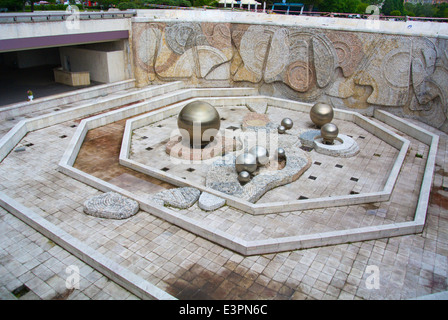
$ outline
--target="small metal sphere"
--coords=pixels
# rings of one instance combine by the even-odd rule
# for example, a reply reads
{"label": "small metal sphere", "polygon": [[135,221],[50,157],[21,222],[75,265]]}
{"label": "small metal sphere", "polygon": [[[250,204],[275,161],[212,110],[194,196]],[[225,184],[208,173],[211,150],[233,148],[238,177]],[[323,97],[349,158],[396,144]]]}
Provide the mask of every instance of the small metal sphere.
{"label": "small metal sphere", "polygon": [[321,129],[321,136],[325,144],[333,144],[335,138],[336,139],[337,137],[339,132],[338,128],[335,124],[331,123],[326,123],[328,124],[323,125]]}
{"label": "small metal sphere", "polygon": [[293,121],[289,118],[285,118],[281,121],[281,125],[285,127],[286,130],[288,130],[292,128],[293,126]]}
{"label": "small metal sphere", "polygon": [[286,129],[283,125],[279,125],[281,126],[278,126],[278,133],[281,134],[285,133]]}
{"label": "small metal sphere", "polygon": [[251,177],[249,172],[247,171],[241,171],[240,173],[239,171],[238,177],[238,181],[241,183],[246,183],[250,181]]}
{"label": "small metal sphere", "polygon": [[278,148],[277,151],[277,156],[278,160],[281,160],[286,158],[286,151],[282,148]]}
{"label": "small metal sphere", "polygon": [[253,173],[257,168],[257,163],[256,158],[253,154],[246,152],[241,154],[236,158],[235,163],[235,167],[237,172],[239,173],[243,171],[248,171],[246,172]]}
{"label": "small metal sphere", "polygon": [[333,118],[334,114],[333,107],[325,103],[317,103],[311,108],[310,112],[310,116],[311,120],[316,126],[321,127],[325,124],[331,122]]}
{"label": "small metal sphere", "polygon": [[184,106],[179,114],[177,123],[182,135],[182,138],[189,142],[191,147],[197,148],[202,147],[213,141],[214,138],[218,132],[220,127],[220,116],[217,110],[213,106],[206,102],[202,101],[194,101]]}
{"label": "small metal sphere", "polygon": [[269,161],[269,154],[268,150],[264,147],[259,145],[256,145],[249,150],[249,153],[253,154],[256,157],[257,165],[264,165],[268,163]]}

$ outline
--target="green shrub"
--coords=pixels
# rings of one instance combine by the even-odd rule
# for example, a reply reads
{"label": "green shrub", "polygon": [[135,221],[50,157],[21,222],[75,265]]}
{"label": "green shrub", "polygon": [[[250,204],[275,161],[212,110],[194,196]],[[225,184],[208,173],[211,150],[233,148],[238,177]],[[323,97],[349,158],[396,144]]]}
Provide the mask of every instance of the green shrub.
{"label": "green shrub", "polygon": [[415,17],[415,13],[411,11],[409,11],[405,9],[403,14],[406,16],[413,17]]}
{"label": "green shrub", "polygon": [[398,10],[394,10],[390,12],[390,15],[393,16],[401,16],[401,12]]}
{"label": "green shrub", "polygon": [[192,5],[190,1],[186,0],[180,0],[178,5],[182,7],[191,7]]}
{"label": "green shrub", "polygon": [[135,3],[131,2],[122,2],[118,4],[118,9],[123,10],[132,9],[136,9],[137,7]]}

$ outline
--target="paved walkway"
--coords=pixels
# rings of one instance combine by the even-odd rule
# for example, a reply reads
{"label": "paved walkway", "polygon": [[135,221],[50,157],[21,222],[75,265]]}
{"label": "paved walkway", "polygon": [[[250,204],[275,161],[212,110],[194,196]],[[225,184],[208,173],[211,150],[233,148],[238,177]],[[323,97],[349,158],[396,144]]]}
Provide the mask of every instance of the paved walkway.
{"label": "paved walkway", "polygon": [[[36,300],[40,299],[49,300],[104,300],[115,299],[119,300],[138,299],[138,298],[63,249],[0,207],[0,300]],[[74,273],[79,270],[79,279]]]}
{"label": "paved walkway", "polygon": [[15,103],[23,102],[27,100],[27,91],[32,89],[35,99],[77,90],[88,87],[97,85],[100,83],[92,81],[90,85],[74,87],[55,82],[54,77],[53,68],[58,67],[50,65],[26,68],[22,69],[18,68],[8,68],[0,65],[1,69],[0,78],[0,96],[2,97],[0,100],[0,109],[4,106]]}
{"label": "paved walkway", "polygon": [[[113,221],[89,217],[82,212],[82,204],[85,199],[100,192],[60,173],[55,169],[68,141],[73,134],[75,121],[71,121],[30,133],[22,140],[21,144],[33,144],[24,152],[12,152],[0,165],[0,190],[13,197],[56,225],[106,256],[179,299],[410,299],[448,290],[448,192],[443,186],[443,180],[448,173],[447,135],[420,123],[419,125],[440,135],[433,190],[424,231],[420,234],[278,253],[245,257],[184,230],[143,211],[124,221]],[[1,236],[0,247],[0,284],[2,297],[11,296],[11,292],[24,285],[31,290],[21,298],[49,299],[60,297],[71,299],[130,299],[134,297],[28,227],[2,209],[0,219]],[[380,206],[395,206],[391,214],[408,220],[414,195],[403,193]],[[339,215],[339,221],[362,216],[365,221],[381,219],[385,221],[391,217],[367,217],[368,208],[357,206],[353,210],[349,208],[335,209]],[[74,264],[80,269],[80,288],[69,292],[65,285],[67,277],[66,268]],[[275,226],[276,219],[312,216],[318,214],[310,212],[268,215],[264,219]],[[227,210],[235,232],[245,232],[244,224],[237,228],[237,214]],[[414,156],[408,166],[409,170],[418,176],[421,168],[418,164],[419,159]],[[410,144],[414,153],[421,149],[415,142]],[[307,227],[312,229],[325,221],[315,221]],[[403,188],[409,187],[407,179],[397,185]],[[193,209],[184,214],[204,215]],[[284,232],[282,225],[271,232]],[[400,205],[407,207],[404,213],[400,211]]]}

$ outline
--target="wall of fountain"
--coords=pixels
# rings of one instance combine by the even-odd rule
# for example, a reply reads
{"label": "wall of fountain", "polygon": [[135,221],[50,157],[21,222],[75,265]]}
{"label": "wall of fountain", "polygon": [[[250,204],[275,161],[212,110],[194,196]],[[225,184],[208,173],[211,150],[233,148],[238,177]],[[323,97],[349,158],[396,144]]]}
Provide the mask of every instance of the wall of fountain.
{"label": "wall of fountain", "polygon": [[401,22],[332,18],[296,17],[267,14],[209,11],[145,10],[132,19],[132,51],[134,63],[134,73],[138,86],[182,80],[188,85],[207,87],[256,87],[261,94],[312,103],[325,102],[337,108],[354,110],[370,116],[375,109],[383,109],[400,116],[415,118],[448,133],[448,27],[444,23],[421,22]]}

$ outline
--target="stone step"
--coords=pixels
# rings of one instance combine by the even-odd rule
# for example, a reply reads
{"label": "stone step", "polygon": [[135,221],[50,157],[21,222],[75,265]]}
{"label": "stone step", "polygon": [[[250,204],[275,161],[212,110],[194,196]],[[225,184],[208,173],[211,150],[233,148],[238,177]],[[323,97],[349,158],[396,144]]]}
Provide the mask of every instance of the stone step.
{"label": "stone step", "polygon": [[78,90],[49,96],[36,99],[32,101],[25,101],[4,106],[0,108],[0,120],[11,118],[30,113],[47,109],[53,109],[68,104],[83,100],[91,99],[109,95],[109,94],[135,87],[135,79],[127,80],[113,83],[94,86]]}
{"label": "stone step", "polygon": [[121,90],[109,92],[110,88],[114,88],[118,89],[118,87],[110,87],[99,96],[88,98],[84,95],[85,89],[74,92],[79,92],[77,100],[63,104],[52,106],[55,102],[59,101],[58,95],[53,96],[54,100],[51,100],[50,97],[41,98],[49,101],[46,107],[41,106],[34,110],[31,105],[25,109],[19,106],[16,108],[0,109],[0,137],[4,136],[12,128],[20,121],[26,119],[44,116],[51,113],[56,113],[71,112],[70,110],[77,112],[81,111],[80,116],[101,112],[113,108],[133,103],[183,88],[183,82],[174,82],[167,85],[149,86],[143,88],[129,87],[125,87]]}

